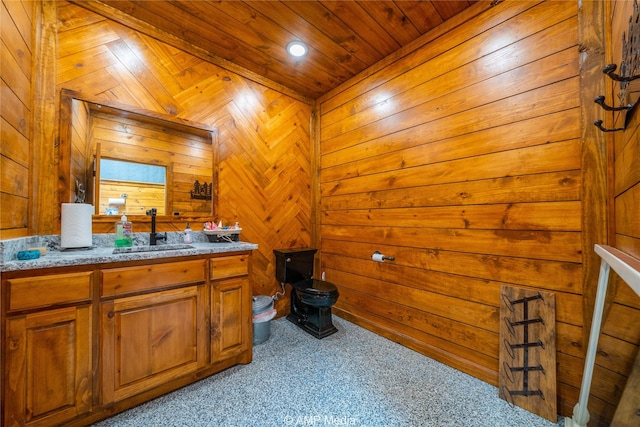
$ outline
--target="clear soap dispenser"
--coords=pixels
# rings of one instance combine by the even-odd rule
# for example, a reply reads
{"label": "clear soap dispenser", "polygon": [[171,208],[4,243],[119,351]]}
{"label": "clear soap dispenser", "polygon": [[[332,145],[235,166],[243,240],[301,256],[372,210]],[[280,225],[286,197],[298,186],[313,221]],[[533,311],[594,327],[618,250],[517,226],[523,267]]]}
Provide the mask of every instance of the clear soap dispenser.
{"label": "clear soap dispenser", "polygon": [[189,244],[193,242],[192,229],[191,231],[190,225],[191,224],[187,223],[186,228],[184,232],[183,239],[185,244]]}
{"label": "clear soap dispenser", "polygon": [[120,221],[116,223],[115,248],[126,247],[131,247],[133,243],[132,223],[127,220],[126,214],[123,214]]}

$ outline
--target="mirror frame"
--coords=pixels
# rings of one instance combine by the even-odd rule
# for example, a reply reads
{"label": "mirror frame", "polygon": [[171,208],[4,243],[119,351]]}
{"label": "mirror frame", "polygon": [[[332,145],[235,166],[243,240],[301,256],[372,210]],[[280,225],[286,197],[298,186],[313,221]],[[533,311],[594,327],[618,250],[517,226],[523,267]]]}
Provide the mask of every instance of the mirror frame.
{"label": "mirror frame", "polygon": [[[60,103],[58,157],[58,200],[59,204],[72,202],[71,197],[71,186],[76,184],[70,182],[71,164],[72,106],[74,100],[89,104],[90,108],[98,109],[120,117],[132,119],[197,135],[211,140],[212,158],[212,189],[211,212],[200,216],[164,215],[157,217],[158,225],[176,222],[180,223],[217,220],[218,214],[219,165],[218,158],[218,130],[214,127],[123,104],[113,101],[99,99],[68,89],[60,89]],[[115,221],[113,215],[93,214],[93,224],[107,223],[111,225]],[[146,215],[134,215],[129,217],[131,222],[151,222]],[[164,227],[163,231],[171,231]]]}

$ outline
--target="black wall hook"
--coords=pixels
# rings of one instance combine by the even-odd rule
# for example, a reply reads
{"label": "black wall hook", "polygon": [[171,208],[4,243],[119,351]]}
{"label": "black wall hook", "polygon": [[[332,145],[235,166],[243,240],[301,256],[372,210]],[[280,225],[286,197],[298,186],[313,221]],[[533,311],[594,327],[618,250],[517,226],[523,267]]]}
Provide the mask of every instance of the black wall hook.
{"label": "black wall hook", "polygon": [[627,104],[626,106],[612,107],[605,104],[605,96],[599,95],[601,96],[597,96],[594,100],[595,103],[600,105],[604,110],[609,111],[620,111],[629,110],[633,108],[635,104]]}
{"label": "black wall hook", "polygon": [[603,72],[606,74],[613,80],[621,82],[629,82],[640,78],[640,75],[630,76],[621,76],[613,72],[617,69],[617,64],[608,64],[603,68]]}
{"label": "black wall hook", "polygon": [[604,132],[613,132],[625,130],[625,127],[622,127],[610,129],[604,128],[602,125],[603,121],[601,120],[596,120],[594,123],[594,125]]}

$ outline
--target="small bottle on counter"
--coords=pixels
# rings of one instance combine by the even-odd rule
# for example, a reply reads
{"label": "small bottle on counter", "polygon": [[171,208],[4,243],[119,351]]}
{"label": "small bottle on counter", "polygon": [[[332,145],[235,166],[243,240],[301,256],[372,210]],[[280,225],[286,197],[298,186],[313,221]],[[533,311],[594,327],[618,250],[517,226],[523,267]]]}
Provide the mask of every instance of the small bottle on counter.
{"label": "small bottle on counter", "polygon": [[190,225],[191,224],[187,223],[186,228],[184,232],[183,239],[185,244],[189,244],[193,242],[192,229],[191,231]]}
{"label": "small bottle on counter", "polygon": [[126,214],[123,214],[120,221],[116,223],[115,248],[124,247],[131,247],[133,244],[133,240],[132,223],[127,220]]}

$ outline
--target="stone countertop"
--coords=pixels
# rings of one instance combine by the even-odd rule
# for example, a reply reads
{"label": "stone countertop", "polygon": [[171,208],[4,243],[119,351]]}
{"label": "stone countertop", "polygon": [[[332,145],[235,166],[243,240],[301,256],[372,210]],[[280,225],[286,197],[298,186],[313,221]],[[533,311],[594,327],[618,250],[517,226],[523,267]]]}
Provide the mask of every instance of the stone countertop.
{"label": "stone countertop", "polygon": [[[120,262],[143,260],[150,260],[174,257],[191,256],[255,250],[259,245],[245,242],[213,243],[199,240],[189,244],[192,248],[182,249],[158,250],[124,253],[114,253],[114,246],[94,246],[90,248],[60,250],[60,247],[49,247],[45,255],[33,260],[16,260],[15,255],[6,257],[4,261],[0,266],[0,272],[19,271],[59,267]],[[173,242],[161,243],[157,245],[158,249],[164,245],[176,247],[185,246],[180,242]],[[145,246],[146,241],[133,246]]]}

